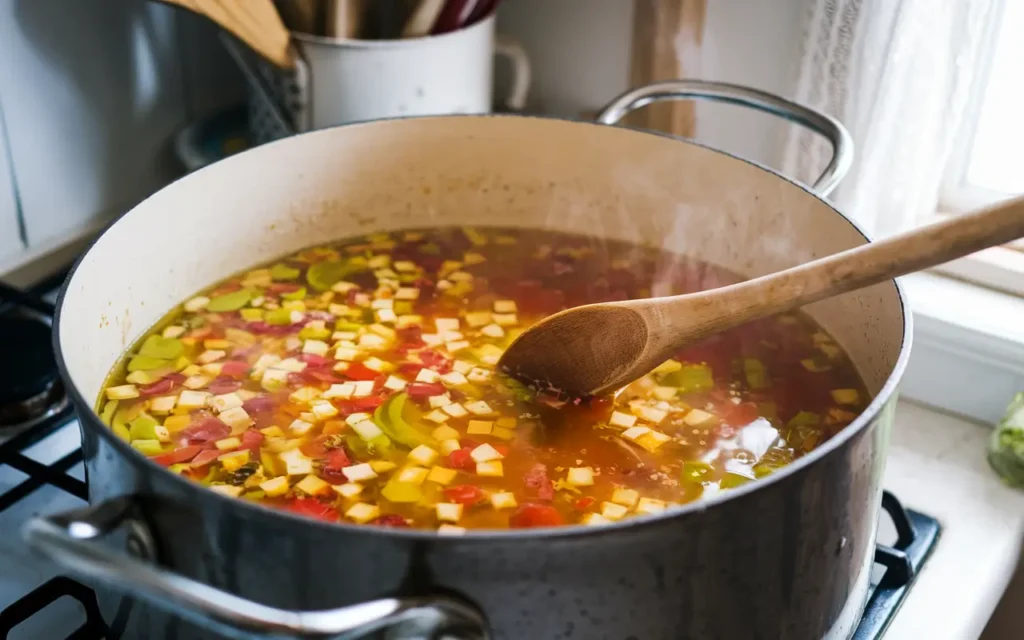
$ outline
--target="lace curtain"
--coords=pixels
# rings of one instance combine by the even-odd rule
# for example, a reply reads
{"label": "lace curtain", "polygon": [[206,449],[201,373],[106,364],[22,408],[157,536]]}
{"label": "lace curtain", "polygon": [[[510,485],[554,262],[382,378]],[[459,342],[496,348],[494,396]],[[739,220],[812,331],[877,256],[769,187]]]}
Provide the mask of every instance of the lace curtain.
{"label": "lace curtain", "polygon": [[[838,207],[865,227],[876,238],[906,229],[936,210],[942,180],[970,94],[978,79],[976,71],[990,21],[994,19],[1003,0],[810,0],[804,19],[802,56],[795,99],[834,115],[848,127],[855,141],[856,158],[852,169],[831,197]],[[795,129],[787,138],[783,166],[787,174],[809,184],[827,161],[831,148],[812,134]]]}

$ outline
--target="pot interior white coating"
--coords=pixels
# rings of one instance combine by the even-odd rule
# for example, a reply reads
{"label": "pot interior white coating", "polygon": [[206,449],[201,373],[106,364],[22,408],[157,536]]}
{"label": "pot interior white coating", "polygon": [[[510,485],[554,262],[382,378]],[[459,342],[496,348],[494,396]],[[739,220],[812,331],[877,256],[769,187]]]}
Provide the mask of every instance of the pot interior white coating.
{"label": "pot interior white coating", "polygon": [[[646,243],[694,256],[750,277],[764,274],[865,243],[862,233],[816,196],[764,169],[722,153],[671,138],[614,127],[549,119],[503,116],[459,116],[380,121],[318,131],[259,147],[209,166],[174,183],[145,200],[109,228],[81,260],[66,286],[60,312],[58,344],[71,382],[87,401],[93,404],[112,365],[157,320],[200,289],[234,273],[304,247],[370,231],[445,225],[540,227]],[[900,295],[894,283],[888,282],[808,307],[808,311],[847,348],[872,394],[880,391],[897,366],[906,326]]]}

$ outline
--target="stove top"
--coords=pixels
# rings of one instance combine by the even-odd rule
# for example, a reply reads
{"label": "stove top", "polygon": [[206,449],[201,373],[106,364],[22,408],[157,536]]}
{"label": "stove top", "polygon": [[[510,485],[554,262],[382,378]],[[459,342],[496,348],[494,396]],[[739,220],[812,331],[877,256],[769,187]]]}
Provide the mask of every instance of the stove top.
{"label": "stove top", "polygon": [[[51,302],[63,278],[59,276],[26,293],[0,283],[0,353],[6,354],[0,366],[0,531],[10,532],[0,538],[0,638],[13,640],[74,638],[78,640],[114,638],[101,616],[92,588],[61,574],[59,568],[30,553],[16,533],[28,518],[38,513],[53,513],[81,506],[87,497],[78,424],[60,385],[50,341],[49,325],[53,309]],[[904,508],[893,494],[884,492],[867,608],[852,638],[856,640],[881,639],[939,538],[940,527],[935,518]]]}

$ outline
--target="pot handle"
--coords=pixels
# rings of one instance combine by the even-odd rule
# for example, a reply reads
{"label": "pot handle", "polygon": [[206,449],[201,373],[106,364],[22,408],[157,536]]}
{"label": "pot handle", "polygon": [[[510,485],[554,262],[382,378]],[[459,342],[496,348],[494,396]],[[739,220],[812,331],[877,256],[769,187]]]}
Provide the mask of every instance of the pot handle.
{"label": "pot handle", "polygon": [[820,177],[815,181],[811,188],[821,198],[831,193],[851,167],[853,159],[853,141],[846,128],[835,118],[777,95],[748,87],[725,83],[694,80],[670,80],[655,83],[629,90],[613,100],[597,115],[596,122],[612,125],[617,123],[630,112],[656,102],[678,99],[692,99],[713,101],[748,107],[778,116],[805,127],[826,138],[832,146],[832,158]]}
{"label": "pot handle", "polygon": [[[175,573],[152,562],[155,546],[146,526],[136,515],[132,497],[120,497],[97,505],[59,514],[32,518],[23,528],[23,535],[30,545],[81,577],[99,581],[133,596],[138,596],[167,611],[230,637],[279,637],[354,639],[381,630],[398,633],[396,637],[418,637],[485,640],[489,637],[483,614],[466,602],[447,596],[384,598],[334,609],[307,611],[285,610],[260,604]],[[138,557],[109,549],[99,539],[119,529],[128,531],[128,551]]]}

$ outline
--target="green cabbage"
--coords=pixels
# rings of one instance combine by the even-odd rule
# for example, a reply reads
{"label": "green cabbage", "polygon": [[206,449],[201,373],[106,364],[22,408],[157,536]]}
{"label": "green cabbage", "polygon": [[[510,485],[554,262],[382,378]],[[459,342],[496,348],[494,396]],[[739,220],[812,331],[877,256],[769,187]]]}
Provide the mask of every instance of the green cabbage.
{"label": "green cabbage", "polygon": [[990,442],[988,457],[991,465],[1007,484],[1016,487],[1024,488],[1024,392],[1019,392],[1014,398],[1009,405],[1003,418],[997,426]]}

